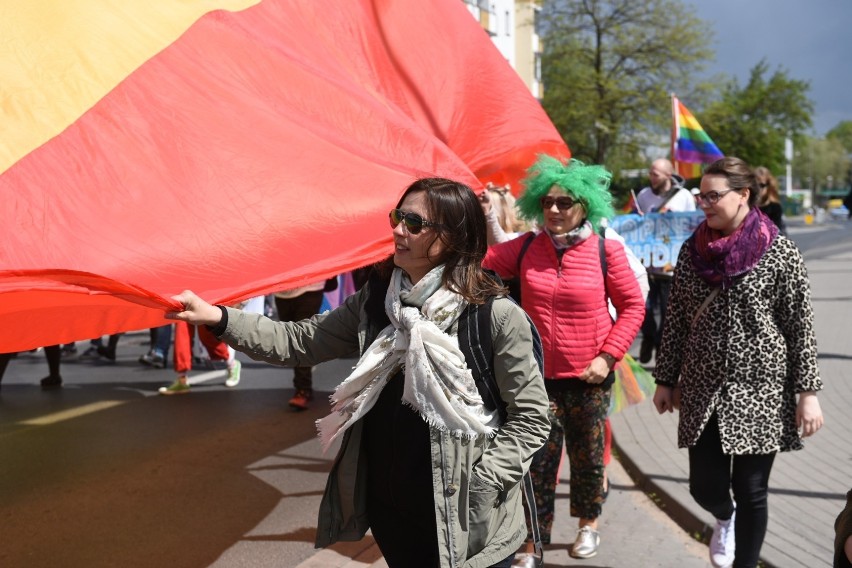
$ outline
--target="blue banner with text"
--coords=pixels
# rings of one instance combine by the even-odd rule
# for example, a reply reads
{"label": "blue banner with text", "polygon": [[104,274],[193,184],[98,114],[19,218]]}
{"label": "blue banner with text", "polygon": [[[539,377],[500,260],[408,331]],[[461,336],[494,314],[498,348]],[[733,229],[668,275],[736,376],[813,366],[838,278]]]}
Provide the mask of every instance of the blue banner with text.
{"label": "blue banner with text", "polygon": [[675,264],[681,247],[685,241],[705,218],[701,211],[694,212],[677,212],[619,215],[610,221],[610,226],[624,238],[626,243],[645,266],[652,272],[669,272]]}

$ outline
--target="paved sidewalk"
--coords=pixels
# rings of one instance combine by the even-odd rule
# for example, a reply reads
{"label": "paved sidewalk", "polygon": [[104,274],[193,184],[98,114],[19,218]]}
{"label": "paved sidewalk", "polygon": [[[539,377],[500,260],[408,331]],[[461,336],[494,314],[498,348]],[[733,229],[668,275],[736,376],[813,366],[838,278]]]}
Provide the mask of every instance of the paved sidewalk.
{"label": "paved sidewalk", "polygon": [[[761,556],[766,565],[777,568],[814,568],[831,566],[833,552],[834,520],[845,505],[845,495],[852,485],[852,346],[852,243],[845,233],[839,233],[834,244],[804,252],[811,282],[815,312],[820,370],[826,388],[818,395],[827,422],[823,430],[805,441],[806,450],[778,454],[770,480],[769,525]],[[696,505],[688,492],[688,462],[686,450],[678,450],[676,436],[677,419],[675,414],[658,415],[649,400],[613,416],[614,442],[625,466],[645,490],[657,496],[662,507],[689,533],[710,535],[714,521],[711,515]],[[810,230],[791,228],[791,237],[795,240],[797,231]]]}
{"label": "paved sidewalk", "polygon": [[[653,568],[706,568],[709,564],[706,546],[696,541],[655,505],[653,501],[638,488],[621,465],[614,459],[608,469],[611,482],[610,495],[600,522],[601,544],[599,554],[594,558],[583,560],[570,558],[567,551],[576,536],[576,521],[568,516],[568,472],[562,472],[561,482],[557,488],[557,508],[552,535],[552,544],[545,547],[545,565],[549,568],[580,566],[588,568],[623,568],[632,567]],[[318,552],[295,568],[388,568],[372,538],[369,534],[362,542],[341,544]]]}

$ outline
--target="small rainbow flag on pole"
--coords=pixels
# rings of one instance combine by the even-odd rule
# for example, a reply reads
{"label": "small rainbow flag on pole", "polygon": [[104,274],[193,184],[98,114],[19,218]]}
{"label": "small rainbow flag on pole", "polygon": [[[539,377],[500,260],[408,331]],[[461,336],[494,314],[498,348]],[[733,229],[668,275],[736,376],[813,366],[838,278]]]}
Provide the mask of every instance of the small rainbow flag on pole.
{"label": "small rainbow flag on pole", "polygon": [[672,140],[672,156],[676,171],[686,179],[701,177],[701,165],[711,163],[724,156],[689,110],[672,93],[672,113],[673,117]]}

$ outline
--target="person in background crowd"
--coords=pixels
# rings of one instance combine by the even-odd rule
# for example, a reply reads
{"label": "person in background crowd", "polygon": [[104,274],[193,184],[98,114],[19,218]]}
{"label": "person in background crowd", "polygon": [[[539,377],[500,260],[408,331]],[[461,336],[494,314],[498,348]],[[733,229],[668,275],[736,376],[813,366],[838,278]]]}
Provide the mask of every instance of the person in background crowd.
{"label": "person in background crowd", "polygon": [[[324,448],[342,438],[320,507],[316,545],[322,548],[340,540],[360,540],[370,528],[390,568],[472,566],[509,567],[526,534],[520,483],[533,455],[546,440],[548,427],[545,391],[534,352],[534,331],[522,309],[504,296],[505,287],[481,268],[487,248],[484,216],[473,191],[463,184],[440,178],[424,178],[408,186],[389,216],[395,245],[393,256],[378,265],[366,285],[335,309],[299,322],[275,322],[262,316],[208,304],[188,290],[175,297],[185,308],[166,317],[209,327],[211,331],[251,357],[272,363],[304,366],[360,352],[361,358],[350,376],[335,389],[332,412],[317,423]],[[493,349],[493,372],[502,412],[487,406],[470,370],[476,365],[462,352],[462,338],[468,347],[488,341]],[[458,336],[459,319],[486,304],[491,305],[490,328]]]}
{"label": "person in background crowd", "polygon": [[821,389],[809,282],[801,253],[758,208],[759,186],[753,170],[739,158],[727,157],[710,164],[701,179],[699,200],[706,218],[682,247],[677,263],[660,353],[654,373],[657,384],[653,402],[660,413],[679,409],[678,445],[689,449],[689,489],[698,504],[717,519],[709,547],[711,561],[714,566],[756,567],[768,521],[767,495],[770,472],[777,452],[802,449],[802,439],[814,434],[824,423],[816,392]]}
{"label": "person in background crowd", "polygon": [[781,234],[786,236],[786,228],[784,220],[782,204],[781,205],[777,179],[772,174],[766,167],[761,166],[754,169],[760,193],[758,201],[758,207],[778,228]]}
{"label": "person in background crowd", "polygon": [[[642,189],[637,196],[637,203],[641,213],[686,212],[696,210],[696,201],[691,192],[683,187],[684,179],[674,172],[673,164],[664,158],[653,161],[649,170],[650,185]],[[640,363],[648,363],[659,348],[666,315],[666,311],[671,285],[671,274],[672,266],[655,266],[652,259],[652,265],[648,267],[650,288],[646,303],[646,312],[642,327],[642,338],[639,357]],[[657,321],[656,312],[660,313]]]}
{"label": "person in background crowd", "polygon": [[[517,235],[529,229],[528,223],[517,217],[516,200],[514,196],[511,192],[511,187],[508,183],[504,186],[496,186],[489,182],[486,186],[486,191],[480,194],[480,202],[491,204],[486,211],[486,215],[493,215],[494,219],[503,232],[512,235]],[[489,230],[492,223],[492,219],[488,218],[489,226]],[[491,234],[488,239],[491,240]]]}
{"label": "person in background crowd", "polygon": [[[294,289],[274,293],[277,313],[280,321],[298,321],[309,318],[313,315],[317,314],[322,304],[325,280]],[[313,366],[296,366],[293,370],[294,375],[293,384],[295,391],[288,403],[290,407],[299,410],[306,410],[313,398]]]}
{"label": "person in background crowd", "polygon": [[[189,326],[179,321],[174,326],[174,368],[177,374],[176,379],[169,385],[158,389],[159,394],[163,395],[186,394],[192,389],[187,374],[192,370],[193,362],[193,350],[192,346],[196,329]],[[204,328],[198,328],[197,331],[199,339],[209,355],[211,361],[224,361],[227,368],[226,386],[233,387],[239,384],[241,376],[241,362],[235,358],[235,351]]]}
{"label": "person in background crowd", "polygon": [[[570,516],[578,518],[578,533],[570,552],[572,557],[589,558],[597,554],[600,541],[598,522],[604,499],[604,466],[605,426],[615,363],[624,356],[636,336],[644,314],[643,298],[621,242],[604,238],[607,273],[604,279],[598,231],[603,221],[614,214],[608,189],[612,175],[603,168],[571,159],[568,163],[543,155],[530,169],[524,184],[526,189],[518,200],[521,217],[542,227],[542,232],[491,245],[483,264],[503,278],[520,278],[522,306],[541,332],[545,365],[545,382],[550,407],[551,439],[535,457],[531,469],[543,544],[549,544],[554,512],[556,479],[563,448],[554,436],[561,426],[571,470]],[[532,566],[533,543],[530,535],[518,565]],[[619,316],[614,322],[608,310],[608,297]],[[530,236],[531,240],[519,264],[521,250]]]}
{"label": "person in background crowd", "polygon": [[[63,382],[60,372],[60,367],[62,354],[60,345],[49,346],[44,348],[44,353],[48,366],[49,372],[48,376],[41,379],[40,383],[42,390],[50,390],[60,388]],[[2,378],[11,359],[16,356],[16,353],[5,353],[0,355],[0,383],[2,383]]]}
{"label": "person in background crowd", "polygon": [[[108,341],[106,346],[103,345],[103,341],[101,337],[94,338],[90,340],[89,347],[77,358],[81,361],[92,361],[100,359],[104,359],[109,362],[115,362],[117,344],[123,333],[109,335]],[[72,342],[61,347],[61,357],[70,358],[74,357],[77,353],[76,343]]]}
{"label": "person in background crowd", "polygon": [[835,552],[833,568],[852,568],[852,489],[847,494],[846,506],[838,516],[834,524],[835,530],[835,541],[834,546]]}
{"label": "person in background crowd", "polygon": [[172,340],[172,324],[151,328],[151,347],[149,351],[139,357],[139,362],[147,366],[161,369],[165,367]]}

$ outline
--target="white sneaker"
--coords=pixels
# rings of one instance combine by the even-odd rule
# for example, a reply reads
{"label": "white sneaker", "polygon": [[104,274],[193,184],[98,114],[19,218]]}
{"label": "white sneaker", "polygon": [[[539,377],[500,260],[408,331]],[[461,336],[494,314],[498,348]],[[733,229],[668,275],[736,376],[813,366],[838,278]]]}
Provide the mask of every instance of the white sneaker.
{"label": "white sneaker", "polygon": [[574,544],[570,550],[570,556],[577,558],[589,558],[593,557],[597,554],[600,541],[599,533],[589,526],[584,526],[578,530],[577,536]]}
{"label": "white sneaker", "polygon": [[735,556],[735,522],[736,508],[731,518],[727,521],[717,520],[713,532],[709,545],[710,560],[713,566],[717,568],[728,568],[733,564]]}

